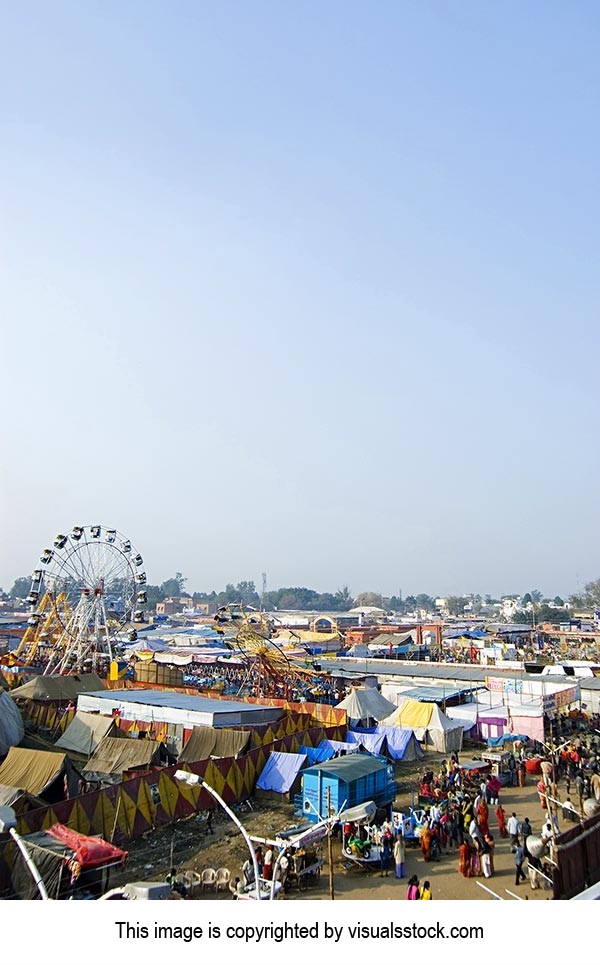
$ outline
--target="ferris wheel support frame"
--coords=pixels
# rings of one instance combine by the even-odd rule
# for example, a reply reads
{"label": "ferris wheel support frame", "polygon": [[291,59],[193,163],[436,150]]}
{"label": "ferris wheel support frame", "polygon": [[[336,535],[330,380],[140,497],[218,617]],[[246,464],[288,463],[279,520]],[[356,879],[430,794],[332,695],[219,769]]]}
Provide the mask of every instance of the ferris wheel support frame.
{"label": "ferris wheel support frame", "polygon": [[[65,601],[61,610],[54,602],[52,611],[58,628],[43,674],[80,672],[92,654],[92,670],[98,670],[101,662],[114,661],[116,636],[127,624],[143,622],[144,614],[138,607],[146,601],[146,574],[142,570],[143,560],[130,541],[115,530],[96,525],[92,526],[74,526],[68,535],[58,534],[52,546],[42,552],[40,563],[48,568],[34,570],[29,598],[32,608],[32,614],[28,623],[37,630],[45,612],[35,612],[35,606],[41,597]],[[118,604],[114,611],[107,608],[107,593],[117,594]]]}

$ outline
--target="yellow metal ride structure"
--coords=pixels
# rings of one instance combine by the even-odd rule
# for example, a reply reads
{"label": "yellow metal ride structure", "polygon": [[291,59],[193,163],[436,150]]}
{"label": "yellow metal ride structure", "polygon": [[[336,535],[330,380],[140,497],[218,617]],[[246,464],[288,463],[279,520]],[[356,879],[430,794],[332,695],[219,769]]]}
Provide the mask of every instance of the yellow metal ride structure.
{"label": "yellow metal ride structure", "polygon": [[236,604],[228,604],[217,609],[214,619],[214,625],[217,632],[226,638],[226,643],[243,658],[243,663],[246,672],[237,694],[249,689],[255,696],[266,696],[289,697],[293,688],[304,688],[310,685],[313,673],[293,661],[273,638],[276,631],[275,622],[264,613],[248,609]]}
{"label": "yellow metal ride structure", "polygon": [[58,646],[66,626],[72,615],[66,594],[62,591],[56,595],[46,590],[34,616],[29,618],[27,628],[14,655],[26,665],[33,665],[39,656],[47,655]]}

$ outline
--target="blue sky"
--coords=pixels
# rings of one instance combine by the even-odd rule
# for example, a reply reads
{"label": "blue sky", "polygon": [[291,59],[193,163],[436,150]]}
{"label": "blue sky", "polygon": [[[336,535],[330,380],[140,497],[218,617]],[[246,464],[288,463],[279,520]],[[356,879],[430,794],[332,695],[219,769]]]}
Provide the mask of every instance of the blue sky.
{"label": "blue sky", "polygon": [[414,592],[570,592],[600,575],[595,545],[598,528],[598,336],[600,15],[596,4],[361,3],[72,3],[4,5],[0,97],[0,314],[3,332],[0,586],[31,570],[49,538],[75,523],[105,523],[127,533],[144,554],[151,583],[182,569],[194,589],[267,575],[269,584]]}

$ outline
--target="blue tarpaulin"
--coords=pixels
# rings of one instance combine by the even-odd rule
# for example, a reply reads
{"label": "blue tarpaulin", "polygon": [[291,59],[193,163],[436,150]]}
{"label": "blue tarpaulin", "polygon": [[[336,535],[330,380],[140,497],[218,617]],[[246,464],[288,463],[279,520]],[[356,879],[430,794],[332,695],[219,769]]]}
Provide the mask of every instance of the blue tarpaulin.
{"label": "blue tarpaulin", "polygon": [[489,634],[484,630],[474,630],[461,629],[449,632],[443,634],[443,641],[453,639],[464,638],[478,640],[485,638]]}
{"label": "blue tarpaulin", "polygon": [[376,755],[381,753],[381,749],[385,738],[385,734],[375,733],[367,733],[363,731],[348,731],[346,736],[349,743],[354,743],[365,748],[370,753]]}
{"label": "blue tarpaulin", "polygon": [[418,740],[415,738],[413,730],[409,728],[401,728],[383,725],[379,725],[376,729],[378,734],[385,736],[387,744],[387,750],[388,756],[394,760],[403,760],[412,761],[424,758],[424,753]]}
{"label": "blue tarpaulin", "polygon": [[318,744],[319,748],[324,748],[328,750],[332,750],[334,755],[343,751],[347,753],[358,753],[359,749],[359,744],[340,741],[330,740],[325,739]]}
{"label": "blue tarpaulin", "polygon": [[305,754],[298,754],[279,752],[271,752],[257,782],[257,787],[262,790],[283,793],[289,792],[300,770],[306,765],[307,759]]}
{"label": "blue tarpaulin", "polygon": [[334,754],[333,748],[325,748],[320,746],[316,747],[308,747],[305,745],[301,745],[298,752],[306,756],[308,765],[311,766],[316,763],[320,763],[330,759]]}
{"label": "blue tarpaulin", "polygon": [[[411,761],[423,759],[424,755],[421,745],[416,738],[412,729],[380,724],[370,728],[356,727],[347,734],[348,740],[355,740],[373,754],[387,753],[387,757],[397,761],[404,760]],[[382,738],[386,738],[386,748],[382,750],[382,743],[376,743]],[[372,746],[378,748],[372,750]]]}
{"label": "blue tarpaulin", "polygon": [[518,741],[525,743],[530,739],[525,735],[505,734],[498,737],[487,737],[487,743],[489,747],[493,747],[502,746],[504,743]]}

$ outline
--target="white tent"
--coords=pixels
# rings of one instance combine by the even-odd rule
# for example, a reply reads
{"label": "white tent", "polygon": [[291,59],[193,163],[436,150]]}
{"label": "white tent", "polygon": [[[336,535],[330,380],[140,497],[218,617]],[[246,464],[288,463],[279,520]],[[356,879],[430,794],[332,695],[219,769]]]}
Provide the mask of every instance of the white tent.
{"label": "white tent", "polygon": [[345,710],[349,719],[357,721],[373,718],[377,721],[381,721],[395,710],[395,706],[383,696],[375,687],[354,689],[336,707]]}
{"label": "white tent", "polygon": [[473,702],[450,707],[446,707],[446,716],[452,720],[462,725],[465,731],[469,731],[475,727],[477,723],[478,713],[478,704],[474,700]]}
{"label": "white tent", "polygon": [[458,751],[462,749],[463,735],[463,727],[462,723],[451,719],[440,710],[439,706],[435,704],[429,724],[427,728],[426,742],[428,745],[432,744],[437,751],[446,752]]}

